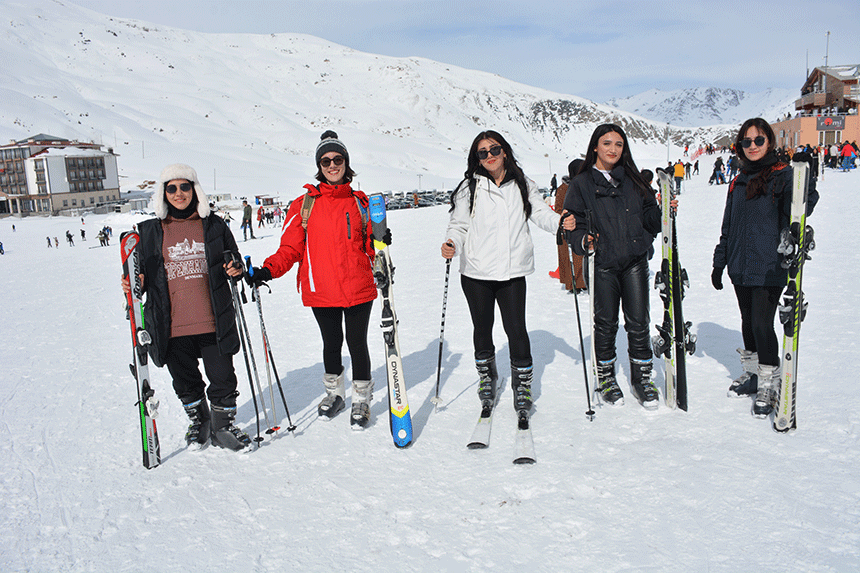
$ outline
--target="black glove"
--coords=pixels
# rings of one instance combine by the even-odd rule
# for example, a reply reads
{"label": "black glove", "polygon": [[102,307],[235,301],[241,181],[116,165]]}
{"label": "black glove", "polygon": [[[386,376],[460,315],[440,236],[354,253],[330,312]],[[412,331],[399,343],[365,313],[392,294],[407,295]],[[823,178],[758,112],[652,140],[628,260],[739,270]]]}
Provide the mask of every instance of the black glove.
{"label": "black glove", "polygon": [[389,246],[392,244],[392,237],[390,228],[387,228],[383,236],[380,238],[375,237],[375,235],[372,235],[372,239],[380,241]]}
{"label": "black glove", "polygon": [[271,271],[266,267],[251,267],[244,275],[246,282],[251,286],[256,286],[258,287],[264,283],[272,279]]}
{"label": "black glove", "polygon": [[711,277],[712,284],[716,290],[722,290],[723,286],[722,279],[723,267],[714,267]]}

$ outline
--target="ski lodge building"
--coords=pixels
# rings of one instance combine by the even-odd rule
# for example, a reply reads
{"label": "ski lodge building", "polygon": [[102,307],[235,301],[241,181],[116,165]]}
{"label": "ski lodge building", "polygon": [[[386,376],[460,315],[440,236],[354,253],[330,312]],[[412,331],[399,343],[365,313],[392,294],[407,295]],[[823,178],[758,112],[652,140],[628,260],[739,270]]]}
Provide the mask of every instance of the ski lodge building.
{"label": "ski lodge building", "polygon": [[820,146],[847,141],[860,141],[860,116],[857,111],[860,106],[860,64],[855,65],[841,66],[816,67],[808,77],[801,89],[801,98],[795,101],[795,108],[797,112],[794,116],[783,118],[771,124],[776,136],[776,146],[796,147],[802,145]]}
{"label": "ski lodge building", "polygon": [[58,214],[65,211],[70,213],[120,201],[120,194],[116,156],[110,148],[104,151],[101,145],[68,140],[45,134],[38,134],[23,140],[0,146],[0,217],[12,215],[25,216],[32,214]]}

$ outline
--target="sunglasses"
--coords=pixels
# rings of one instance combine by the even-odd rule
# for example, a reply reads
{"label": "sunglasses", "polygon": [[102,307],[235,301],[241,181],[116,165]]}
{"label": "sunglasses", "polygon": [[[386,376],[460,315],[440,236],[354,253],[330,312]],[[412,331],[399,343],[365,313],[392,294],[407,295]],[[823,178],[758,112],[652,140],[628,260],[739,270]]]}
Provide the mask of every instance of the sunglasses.
{"label": "sunglasses", "polygon": [[757,136],[755,139],[745,138],[741,140],[741,144],[743,148],[749,148],[754,143],[757,147],[761,147],[765,144],[766,138],[763,136]]}
{"label": "sunglasses", "polygon": [[[178,188],[180,190],[184,192],[189,192],[193,190],[193,183],[181,183]],[[166,185],[165,190],[167,194],[174,194],[177,190],[176,184]]]}
{"label": "sunglasses", "polygon": [[323,158],[319,161],[322,168],[328,168],[333,162],[336,167],[342,165],[345,161],[343,156],[337,156],[330,158]]}
{"label": "sunglasses", "polygon": [[496,145],[487,150],[477,150],[477,157],[482,161],[487,159],[489,155],[495,156],[499,156],[502,152],[502,148],[500,145]]}

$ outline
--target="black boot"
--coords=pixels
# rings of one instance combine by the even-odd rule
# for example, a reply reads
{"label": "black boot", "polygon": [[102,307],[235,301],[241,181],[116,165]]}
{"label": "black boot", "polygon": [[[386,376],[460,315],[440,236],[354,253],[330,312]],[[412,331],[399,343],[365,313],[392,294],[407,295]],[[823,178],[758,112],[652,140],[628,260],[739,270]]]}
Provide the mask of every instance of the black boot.
{"label": "black boot", "polygon": [[623,394],[617,383],[615,375],[615,359],[607,361],[598,361],[597,366],[598,381],[595,393],[600,400],[609,405],[614,406],[622,406],[624,402]]}
{"label": "black boot", "polygon": [[478,395],[481,401],[482,409],[493,409],[496,399],[496,385],[498,380],[498,376],[495,359],[494,355],[489,358],[480,360],[476,358],[476,366],[479,376]]}
{"label": "black boot", "polygon": [[514,407],[520,417],[528,417],[532,407],[531,385],[533,378],[533,368],[531,365],[523,367],[519,367],[511,365],[512,379],[511,384],[514,394]]}
{"label": "black boot", "polygon": [[187,445],[197,444],[204,445],[210,437],[210,425],[211,417],[209,407],[205,398],[193,402],[188,404],[184,404],[185,411],[191,421],[185,437]]}
{"label": "black boot", "polygon": [[251,444],[251,440],[247,434],[243,432],[233,424],[236,414],[236,406],[227,407],[212,405],[212,419],[211,436],[213,445],[236,451],[242,450]]}
{"label": "black boot", "polygon": [[635,396],[642,406],[648,410],[657,410],[659,402],[659,394],[651,379],[652,371],[652,359],[642,360],[630,359],[631,375],[631,386]]}

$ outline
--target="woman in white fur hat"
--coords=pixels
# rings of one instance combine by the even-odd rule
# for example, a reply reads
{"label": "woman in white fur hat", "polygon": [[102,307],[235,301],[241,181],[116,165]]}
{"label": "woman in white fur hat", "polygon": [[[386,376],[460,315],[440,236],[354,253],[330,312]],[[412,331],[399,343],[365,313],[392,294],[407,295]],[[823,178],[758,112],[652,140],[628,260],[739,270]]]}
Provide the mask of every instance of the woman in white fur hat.
{"label": "woman in white fur hat", "polygon": [[[236,413],[237,381],[232,359],[240,346],[229,280],[242,275],[242,268],[227,267],[223,254],[226,250],[240,256],[235,239],[223,219],[210,213],[209,203],[195,170],[188,165],[174,164],[162,170],[153,200],[156,217],[139,223],[141,276],[146,299],[144,305],[144,322],[152,340],[148,350],[153,361],[159,367],[166,365],[173,379],[173,386],[191,421],[186,437],[186,443],[204,445],[211,436],[213,444],[233,450],[242,450],[250,444],[249,436],[233,425]],[[207,389],[200,372],[198,362],[201,357],[209,384]],[[123,290],[128,292],[128,279],[123,279]]]}

